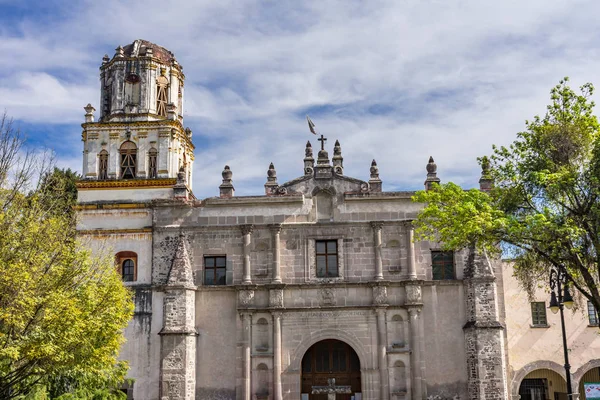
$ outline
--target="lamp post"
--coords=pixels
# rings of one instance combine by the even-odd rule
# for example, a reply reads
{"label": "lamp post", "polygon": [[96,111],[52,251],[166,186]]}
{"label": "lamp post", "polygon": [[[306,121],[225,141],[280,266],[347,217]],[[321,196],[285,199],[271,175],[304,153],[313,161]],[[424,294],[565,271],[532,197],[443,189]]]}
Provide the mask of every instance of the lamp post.
{"label": "lamp post", "polygon": [[573,305],[573,299],[569,291],[567,282],[566,273],[562,267],[555,267],[551,270],[550,277],[551,299],[549,309],[555,314],[560,311],[560,316],[562,335],[564,358],[564,366],[566,375],[567,391],[567,395],[569,399],[573,399],[573,395],[570,372],[570,366],[568,356],[568,350],[566,336],[564,317],[564,307],[570,309]]}

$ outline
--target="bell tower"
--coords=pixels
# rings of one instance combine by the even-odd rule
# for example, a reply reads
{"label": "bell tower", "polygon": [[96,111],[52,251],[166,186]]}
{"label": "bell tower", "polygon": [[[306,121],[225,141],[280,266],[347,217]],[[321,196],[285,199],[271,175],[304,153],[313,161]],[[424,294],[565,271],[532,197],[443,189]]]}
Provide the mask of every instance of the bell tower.
{"label": "bell tower", "polygon": [[[85,108],[85,121],[82,125],[83,157],[83,179],[78,185],[80,202],[164,199],[191,195],[193,156],[192,131],[183,125],[183,101],[185,76],[182,67],[169,50],[144,40],[136,40],[132,43],[117,48],[113,57],[104,56],[100,68],[100,100],[98,121],[94,116],[95,108],[89,103]],[[129,188],[136,189],[134,194],[121,190]]]}

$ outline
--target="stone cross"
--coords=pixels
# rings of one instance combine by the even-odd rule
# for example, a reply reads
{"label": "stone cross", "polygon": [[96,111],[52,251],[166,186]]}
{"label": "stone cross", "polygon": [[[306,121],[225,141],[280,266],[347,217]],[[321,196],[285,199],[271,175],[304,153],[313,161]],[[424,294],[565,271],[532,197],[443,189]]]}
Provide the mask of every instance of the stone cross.
{"label": "stone cross", "polygon": [[318,139],[317,140],[321,142],[321,150],[324,150],[324,147],[325,141],[328,139],[324,137],[325,136],[321,134],[321,137]]}
{"label": "stone cross", "polygon": [[312,394],[328,394],[328,400],[335,400],[337,394],[348,394],[352,393],[350,386],[335,386],[335,378],[328,378],[328,386],[312,386]]}

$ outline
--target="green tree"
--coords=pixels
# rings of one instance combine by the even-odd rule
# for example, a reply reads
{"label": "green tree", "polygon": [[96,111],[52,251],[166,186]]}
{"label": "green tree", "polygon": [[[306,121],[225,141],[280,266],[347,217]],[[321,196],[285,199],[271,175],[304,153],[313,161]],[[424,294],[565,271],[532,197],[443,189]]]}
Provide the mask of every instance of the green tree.
{"label": "green tree", "polygon": [[78,174],[70,169],[61,169],[56,167],[51,171],[45,172],[42,177],[37,193],[41,201],[45,203],[47,208],[55,212],[64,214],[70,217],[74,220],[75,216],[74,207],[77,202],[77,191],[76,182],[82,177]]}
{"label": "green tree", "polygon": [[570,88],[566,77],[551,92],[551,101],[544,116],[526,122],[526,130],[517,134],[517,139],[508,147],[494,147],[491,156],[479,158],[484,177],[494,181],[494,188],[487,192],[474,189],[465,191],[453,183],[438,185],[433,190],[418,192],[412,199],[426,205],[415,221],[417,237],[423,239],[440,240],[446,249],[459,249],[472,245],[497,254],[501,248],[514,260],[516,276],[530,293],[538,281],[547,278],[551,267],[564,268],[570,285],[574,286],[600,310],[600,296],[598,285],[600,278],[600,139],[598,120],[593,112],[594,104],[591,100],[594,89],[590,83],[581,86],[579,94]]}
{"label": "green tree", "polygon": [[[51,197],[62,198],[62,192],[52,194],[54,186],[49,184],[57,172],[45,167],[44,157],[25,148],[23,139],[7,117],[0,119],[0,344],[0,399],[40,398],[45,391],[47,398],[84,399],[101,398],[102,388],[114,387],[124,379],[126,364],[117,360],[118,351],[123,341],[123,330],[131,317],[133,308],[131,293],[125,288],[116,272],[113,257],[93,255],[78,242],[72,218],[67,209],[68,202],[47,200]],[[37,187],[31,188],[33,182],[38,182]]]}

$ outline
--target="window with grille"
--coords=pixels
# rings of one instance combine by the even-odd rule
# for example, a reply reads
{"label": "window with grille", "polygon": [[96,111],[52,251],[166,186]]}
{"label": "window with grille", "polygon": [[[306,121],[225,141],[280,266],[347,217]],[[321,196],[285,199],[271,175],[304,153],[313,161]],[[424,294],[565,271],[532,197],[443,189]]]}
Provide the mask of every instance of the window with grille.
{"label": "window with grille", "polygon": [[109,154],[106,150],[102,150],[99,154],[99,164],[98,179],[100,180],[104,180],[108,179],[108,158]]}
{"label": "window with grille", "polygon": [[152,148],[149,152],[149,161],[148,166],[149,164],[148,177],[149,179],[153,179],[157,178],[157,157],[158,151],[157,153],[156,149]]}
{"label": "window with grille", "polygon": [[588,301],[587,304],[588,313],[589,325],[598,326],[599,324],[598,315],[597,311],[592,303],[593,302]]}
{"label": "window with grille", "polygon": [[338,244],[337,240],[318,240],[315,242],[316,252],[316,276],[321,278],[334,277],[339,277],[338,264]]}
{"label": "window with grille", "polygon": [[128,282],[134,281],[134,261],[131,259],[127,259],[123,261],[122,266],[122,277],[123,281]]}
{"label": "window with grille", "polygon": [[432,276],[433,280],[450,280],[455,279],[454,254],[452,251],[431,251],[432,261]]}
{"label": "window with grille", "polygon": [[122,144],[120,148],[121,160],[121,179],[134,179],[136,175],[136,169],[137,147],[132,141],[127,141]]}
{"label": "window with grille", "polygon": [[130,251],[122,251],[116,254],[116,261],[117,269],[122,278],[123,282],[135,282],[137,279],[137,253]]}
{"label": "window with grille", "polygon": [[168,79],[164,75],[165,72],[164,69],[161,69],[161,75],[157,79],[157,96],[156,111],[158,115],[165,117],[167,116],[168,90]]}
{"label": "window with grille", "polygon": [[226,285],[226,256],[204,256],[204,285]]}
{"label": "window with grille", "polygon": [[547,326],[546,306],[545,302],[531,302],[532,318],[532,326]]}

